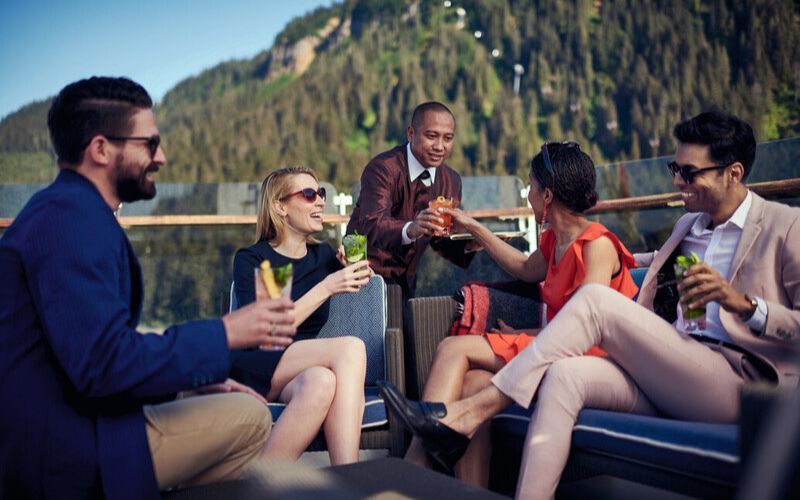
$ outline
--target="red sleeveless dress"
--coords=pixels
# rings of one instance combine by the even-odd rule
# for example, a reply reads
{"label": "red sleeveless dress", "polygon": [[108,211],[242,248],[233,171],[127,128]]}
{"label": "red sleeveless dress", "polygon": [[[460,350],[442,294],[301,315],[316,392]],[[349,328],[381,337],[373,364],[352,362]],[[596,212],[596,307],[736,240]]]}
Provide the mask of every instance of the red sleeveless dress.
{"label": "red sleeveless dress", "polygon": [[[551,228],[543,233],[539,246],[548,263],[548,270],[544,281],[540,284],[541,298],[547,306],[547,321],[551,321],[558,311],[562,308],[584,281],[586,274],[586,269],[583,257],[583,247],[586,242],[592,241],[604,236],[611,240],[618,252],[621,268],[611,279],[610,287],[631,298],[637,293],[638,289],[630,274],[630,269],[635,267],[635,260],[631,254],[613,233],[599,223],[592,223],[573,242],[556,265],[554,261],[554,257],[556,238]],[[536,338],[530,335],[518,334],[487,333],[483,334],[490,344],[493,352],[508,362],[532,342]],[[585,354],[605,355],[604,350],[594,347]]]}

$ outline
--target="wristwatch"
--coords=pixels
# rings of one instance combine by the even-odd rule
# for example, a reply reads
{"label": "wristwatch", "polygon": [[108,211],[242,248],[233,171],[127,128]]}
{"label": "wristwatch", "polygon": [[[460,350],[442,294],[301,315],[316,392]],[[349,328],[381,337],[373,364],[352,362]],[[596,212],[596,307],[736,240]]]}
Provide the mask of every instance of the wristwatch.
{"label": "wristwatch", "polygon": [[758,303],[757,299],[746,294],[744,296],[746,300],[750,301],[750,308],[748,312],[744,316],[740,316],[740,319],[745,322],[751,319],[755,313],[758,307]]}

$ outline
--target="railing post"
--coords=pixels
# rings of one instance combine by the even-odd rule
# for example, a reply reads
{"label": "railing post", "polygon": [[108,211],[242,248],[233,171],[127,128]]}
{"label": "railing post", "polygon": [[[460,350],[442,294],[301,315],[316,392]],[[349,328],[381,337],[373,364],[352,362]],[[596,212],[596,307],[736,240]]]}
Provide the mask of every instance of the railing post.
{"label": "railing post", "polygon": [[[337,193],[334,199],[334,203],[339,209],[339,214],[343,216],[347,214],[347,207],[353,204],[353,199],[351,195],[343,193]],[[339,237],[340,241],[346,232],[347,223],[340,223],[340,232]]]}
{"label": "railing post", "polygon": [[[528,243],[528,248],[527,255],[532,254],[538,247],[538,241],[537,226],[535,218],[532,214],[528,216],[519,218],[519,226],[521,231],[525,231],[526,235],[525,237]],[[528,207],[532,208],[528,199],[528,194],[530,189],[530,185],[520,190],[520,196],[525,199]]]}

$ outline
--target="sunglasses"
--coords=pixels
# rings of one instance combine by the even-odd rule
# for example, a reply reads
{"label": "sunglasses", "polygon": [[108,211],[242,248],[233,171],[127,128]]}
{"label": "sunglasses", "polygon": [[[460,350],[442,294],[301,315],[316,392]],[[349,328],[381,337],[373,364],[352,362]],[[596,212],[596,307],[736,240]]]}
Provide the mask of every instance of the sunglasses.
{"label": "sunglasses", "polygon": [[695,176],[705,171],[720,169],[728,167],[730,165],[717,165],[700,168],[690,164],[680,165],[673,161],[667,164],[668,169],[673,178],[674,178],[677,173],[685,183],[690,184],[694,181]]}
{"label": "sunglasses", "polygon": [[551,160],[550,155],[548,150],[549,146],[557,146],[567,148],[575,148],[580,149],[580,145],[576,142],[572,141],[566,141],[562,142],[547,142],[542,145],[541,150],[544,163],[546,168],[550,174],[553,180],[553,189],[555,189],[555,182],[556,176],[554,168]]}
{"label": "sunglasses", "polygon": [[151,159],[154,158],[159,147],[161,139],[159,135],[154,135],[147,137],[127,136],[108,136],[107,134],[106,139],[113,141],[147,141],[147,147],[150,153]]}
{"label": "sunglasses", "polygon": [[281,198],[280,201],[284,201],[290,198],[295,196],[302,195],[304,199],[308,202],[312,203],[316,201],[318,195],[324,202],[326,199],[326,191],[324,187],[320,187],[317,191],[311,188],[305,188],[296,192],[287,195]]}

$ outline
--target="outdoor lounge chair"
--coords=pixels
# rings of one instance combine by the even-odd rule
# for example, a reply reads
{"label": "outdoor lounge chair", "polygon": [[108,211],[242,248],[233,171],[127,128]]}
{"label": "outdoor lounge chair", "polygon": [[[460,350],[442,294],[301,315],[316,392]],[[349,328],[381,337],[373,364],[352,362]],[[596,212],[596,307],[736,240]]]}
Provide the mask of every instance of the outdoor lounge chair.
{"label": "outdoor lounge chair", "polygon": [[[366,407],[362,423],[361,449],[389,449],[392,456],[399,456],[404,450],[404,438],[403,431],[398,422],[387,419],[387,411],[374,381],[382,379],[389,380],[404,391],[405,386],[404,379],[401,290],[397,285],[386,285],[382,277],[375,275],[360,292],[352,294],[339,294],[331,297],[328,321],[320,332],[319,337],[355,336],[365,341],[367,356],[367,367],[365,381]],[[274,421],[278,419],[286,405],[278,402],[270,402],[269,406]],[[307,451],[315,451],[327,449],[321,432]],[[229,296],[231,311],[239,307],[232,286]]]}

